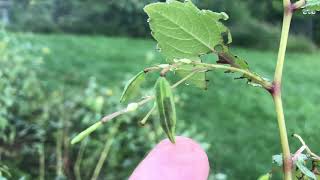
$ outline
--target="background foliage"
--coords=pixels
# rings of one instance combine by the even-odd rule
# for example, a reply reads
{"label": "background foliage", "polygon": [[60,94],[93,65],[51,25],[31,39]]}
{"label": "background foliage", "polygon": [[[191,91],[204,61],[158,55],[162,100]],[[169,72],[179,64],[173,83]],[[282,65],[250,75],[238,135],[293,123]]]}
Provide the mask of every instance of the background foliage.
{"label": "background foliage", "polygon": [[[140,0],[14,0],[10,10],[11,24],[7,27],[16,33],[1,32],[0,45],[0,174],[9,179],[18,179],[24,177],[28,179],[80,179],[91,178],[102,151],[108,155],[99,177],[103,179],[125,179],[155,143],[164,137],[157,123],[157,116],[153,116],[151,123],[144,128],[139,128],[138,123],[150,107],[124,117],[103,127],[80,145],[70,146],[70,139],[76,134],[99,119],[103,115],[115,111],[121,107],[118,102],[125,81],[144,67],[151,65],[163,58],[156,52],[155,43],[147,39],[150,34],[145,15],[142,10],[144,4],[155,1]],[[183,134],[198,140],[207,150],[212,169],[212,174],[226,174],[229,179],[255,179],[269,170],[271,165],[271,156],[279,153],[278,133],[272,101],[268,94],[256,88],[248,88],[242,81],[234,81],[229,77],[214,72],[210,76],[209,91],[182,87],[176,100],[178,104],[178,134]],[[319,129],[318,114],[320,105],[317,99],[319,95],[319,53],[316,45],[319,45],[319,16],[305,17],[300,14],[293,25],[293,34],[290,38],[289,51],[284,78],[284,103],[286,116],[289,124],[289,133],[299,133],[315,151],[320,148],[318,141],[319,133],[311,129]],[[281,17],[281,1],[227,0],[197,0],[196,3],[203,8],[227,12],[230,16],[228,24],[231,28],[235,44],[240,47],[232,49],[235,53],[247,58],[251,68],[271,79],[276,57],[275,52],[266,49],[277,49]],[[290,139],[293,151],[297,146],[296,140]],[[207,57],[207,61],[214,62],[215,57]],[[148,86],[142,94],[150,94]],[[110,151],[104,147],[112,143]],[[24,33],[31,30],[37,34]],[[63,33],[72,33],[81,35],[67,35]],[[103,35],[126,37],[103,37]],[[136,37],[147,37],[143,40]],[[119,130],[114,132],[117,125]],[[314,43],[309,39],[313,37]]]}
{"label": "background foliage", "polygon": [[[150,32],[146,20],[147,17],[142,9],[145,5],[158,0],[13,0],[13,4],[11,7],[11,11],[12,20],[11,29],[39,32],[63,32],[87,34],[102,34],[114,36],[150,37]],[[282,6],[281,2],[277,0],[269,1],[240,0],[236,2],[232,0],[193,0],[199,7],[213,10],[219,12],[223,11],[229,14],[231,17],[227,24],[231,27],[235,45],[265,49],[274,49],[278,46],[278,41],[282,16]],[[309,51],[314,51],[316,46],[308,39],[314,39],[314,43],[320,45],[320,34],[317,30],[320,25],[320,18],[316,16],[312,18],[306,18],[300,14],[296,19],[293,26],[293,31],[299,34],[307,35],[307,38],[299,36],[298,39],[307,43],[302,43],[300,48],[294,48]]]}
{"label": "background foliage", "polygon": [[[24,144],[32,148],[32,144],[44,144],[46,168],[46,177],[60,177],[62,173],[57,173],[57,154],[70,162],[68,167],[62,167],[63,176],[71,177],[75,175],[73,170],[80,146],[69,146],[70,138],[97,120],[100,116],[114,111],[120,108],[118,102],[121,94],[119,88],[124,86],[124,80],[128,80],[143,67],[147,66],[162,58],[156,51],[154,42],[147,40],[133,40],[125,38],[108,38],[96,36],[41,35],[14,34],[20,45],[26,43],[39,50],[35,55],[45,57],[37,73],[37,78],[46,96],[45,109],[50,109],[44,120],[31,116],[23,120],[30,127],[38,126],[37,131],[44,133],[38,141],[28,141]],[[258,88],[248,87],[242,81],[232,81],[232,78],[217,72],[210,75],[209,91],[204,91],[194,88],[179,88],[178,107],[178,134],[183,133],[201,142],[211,144],[208,154],[211,163],[212,173],[222,173],[227,174],[228,179],[254,179],[269,170],[271,166],[271,156],[279,153],[278,133],[272,101],[267,93]],[[319,128],[318,117],[319,102],[316,98],[319,94],[317,90],[319,79],[317,70],[320,66],[318,59],[319,52],[311,55],[291,52],[288,56],[286,67],[284,90],[285,113],[289,123],[289,134],[300,133],[315,152],[319,147],[318,139],[318,132],[311,129]],[[148,109],[117,120],[128,122],[121,125],[121,130],[117,133],[109,155],[101,173],[101,178],[112,179],[121,179],[132,172],[133,168],[144,156],[153,144],[163,137],[163,132],[140,128],[137,124]],[[1,152],[1,162],[8,166],[12,174],[16,177],[26,176],[32,179],[39,177],[39,152],[33,151],[23,156],[11,156]],[[100,154],[106,142],[108,133],[113,124],[108,124],[90,137],[84,153],[81,168],[85,168],[83,177],[90,177]],[[241,56],[246,56],[252,68],[269,78],[275,65],[276,52],[249,50],[240,48],[232,50]],[[104,97],[103,109],[97,112],[95,103],[99,96]],[[298,146],[296,140],[290,139],[293,152]],[[35,133],[28,132],[26,138],[35,139]],[[42,47],[50,49],[50,54],[43,54]],[[60,132],[66,132],[66,136],[57,138]],[[1,147],[8,147],[7,142],[1,141]],[[208,57],[207,61],[214,61],[214,57]],[[25,66],[31,70],[37,66]],[[15,137],[14,145],[20,144]],[[157,118],[153,118],[152,122],[157,123]],[[308,72],[299,70],[308,68]],[[37,104],[36,100],[28,103]],[[40,124],[45,124],[44,131]],[[62,138],[66,145],[61,145]],[[35,57],[27,61],[33,62]],[[295,84],[300,84],[298,89]],[[15,117],[21,117],[18,113]]]}
{"label": "background foliage", "polygon": [[[0,73],[1,77],[0,92],[2,92],[0,98],[1,111],[0,122],[0,158],[2,163],[11,168],[9,170],[12,180],[24,177],[28,179],[40,178],[51,179],[55,177],[59,179],[90,179],[102,152],[108,154],[108,160],[102,172],[103,179],[126,179],[148,150],[152,148],[158,141],[164,137],[156,121],[142,128],[138,128],[138,122],[142,119],[146,109],[140,113],[125,116],[99,130],[80,146],[70,146],[70,139],[75,135],[102,117],[102,112],[110,112],[119,108],[119,97],[122,90],[115,86],[110,88],[99,85],[94,77],[87,79],[88,83],[79,86],[58,84],[51,84],[46,81],[49,77],[39,78],[48,75],[46,70],[42,68],[43,61],[50,55],[51,51],[48,47],[44,47],[40,44],[24,43],[2,31],[1,38]],[[183,123],[179,130],[179,134],[196,135],[196,139],[202,141],[203,137],[194,128],[186,127]],[[111,142],[110,156],[107,150],[102,151],[106,145]],[[204,142],[203,146],[208,147]]]}

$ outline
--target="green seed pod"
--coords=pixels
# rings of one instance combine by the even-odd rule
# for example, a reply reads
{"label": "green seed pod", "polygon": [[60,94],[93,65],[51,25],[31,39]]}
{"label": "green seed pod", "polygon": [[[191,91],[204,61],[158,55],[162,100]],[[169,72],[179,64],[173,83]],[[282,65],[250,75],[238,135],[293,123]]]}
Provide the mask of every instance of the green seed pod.
{"label": "green seed pod", "polygon": [[170,85],[168,81],[164,77],[160,77],[157,82],[155,87],[156,91],[156,101],[158,109],[160,116],[160,120],[162,128],[172,143],[175,143],[175,136],[176,116],[176,112],[175,107],[172,90]]}
{"label": "green seed pod", "polygon": [[125,102],[131,99],[135,96],[136,92],[140,87],[142,83],[145,79],[145,73],[142,71],[135,76],[131,79],[129,81],[126,85],[120,99],[120,103]]}
{"label": "green seed pod", "polygon": [[71,143],[72,145],[77,143],[81,141],[88,136],[93,132],[99,128],[99,127],[103,125],[104,124],[100,121],[96,123],[91,126],[85,130],[83,131],[75,137],[72,139]]}

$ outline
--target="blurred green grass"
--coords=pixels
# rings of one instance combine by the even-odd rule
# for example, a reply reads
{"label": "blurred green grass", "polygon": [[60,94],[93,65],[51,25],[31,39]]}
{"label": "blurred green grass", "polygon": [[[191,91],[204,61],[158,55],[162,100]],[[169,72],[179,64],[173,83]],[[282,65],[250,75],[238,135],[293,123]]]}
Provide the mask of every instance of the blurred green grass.
{"label": "blurred green grass", "polygon": [[[233,80],[231,75],[224,75],[222,71],[210,72],[210,78],[209,90],[204,91],[191,87],[182,87],[178,91],[183,94],[188,94],[186,105],[178,109],[179,118],[194,124],[207,135],[207,140],[212,146],[208,154],[213,172],[226,173],[232,179],[254,179],[261,174],[269,171],[271,167],[271,156],[281,152],[279,142],[277,125],[271,96],[262,89],[249,86],[242,80]],[[150,40],[119,38],[110,38],[98,36],[50,35],[16,34],[19,39],[31,42],[33,44],[40,44],[49,48],[51,52],[45,58],[42,79],[52,89],[65,86],[73,88],[84,88],[90,76],[95,76],[98,82],[109,87],[116,87],[123,86],[122,82],[148,65],[159,63],[163,59],[156,51],[156,43]],[[314,151],[320,149],[319,137],[320,133],[319,113],[320,109],[319,91],[320,79],[320,53],[308,54],[300,54],[289,52],[286,61],[284,73],[283,97],[289,135],[293,133],[299,133]],[[272,79],[276,56],[276,52],[268,52],[246,49],[234,48],[233,52],[247,60],[252,70],[268,78]],[[292,153],[298,148],[299,143],[290,136],[291,148]],[[154,55],[153,61],[147,61]],[[206,59],[212,62],[214,58]]]}

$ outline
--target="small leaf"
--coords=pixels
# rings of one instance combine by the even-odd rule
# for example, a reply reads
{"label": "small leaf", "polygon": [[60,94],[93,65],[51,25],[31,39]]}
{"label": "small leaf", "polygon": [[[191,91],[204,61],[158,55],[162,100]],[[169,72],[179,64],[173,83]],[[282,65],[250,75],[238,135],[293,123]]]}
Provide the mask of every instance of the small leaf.
{"label": "small leaf", "polygon": [[100,121],[96,123],[91,126],[85,130],[83,131],[75,137],[72,139],[71,144],[75,144],[81,141],[93,132],[99,128],[102,124],[102,122]]}
{"label": "small leaf", "polygon": [[265,174],[259,177],[258,180],[270,180],[272,176],[270,173],[266,173],[268,174]]}
{"label": "small leaf", "polygon": [[[201,89],[207,89],[207,85],[206,74],[205,72],[199,72],[195,74],[186,81],[187,84],[191,84]],[[201,65],[197,65],[186,64],[179,66],[175,71],[176,74],[181,77],[184,77],[188,75],[195,70],[202,67],[199,66]]]}
{"label": "small leaf", "polygon": [[120,99],[120,103],[128,101],[130,99],[135,95],[137,91],[140,87],[142,83],[145,79],[145,73],[142,71],[135,76],[131,79],[129,81],[126,85]]}
{"label": "small leaf", "polygon": [[157,82],[155,87],[156,93],[156,101],[158,109],[160,116],[160,121],[162,128],[172,143],[175,143],[175,136],[176,116],[176,112],[175,107],[172,90],[169,83],[164,77],[160,77]]}
{"label": "small leaf", "polygon": [[295,163],[297,167],[298,167],[301,172],[302,173],[308,177],[312,179],[317,180],[317,178],[314,173],[309,170],[305,165],[305,164],[304,160],[300,159],[300,160],[298,159]]}
{"label": "small leaf", "polygon": [[277,166],[282,167],[283,163],[283,160],[282,155],[273,155],[272,157],[272,161],[273,163],[279,165]]}

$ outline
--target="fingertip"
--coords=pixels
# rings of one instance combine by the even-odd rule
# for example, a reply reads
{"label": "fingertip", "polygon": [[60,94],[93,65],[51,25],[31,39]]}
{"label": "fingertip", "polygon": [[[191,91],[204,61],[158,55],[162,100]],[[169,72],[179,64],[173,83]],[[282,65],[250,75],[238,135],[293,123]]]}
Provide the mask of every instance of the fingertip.
{"label": "fingertip", "polygon": [[168,139],[163,140],[157,145],[152,150],[146,157],[138,166],[134,171],[129,180],[151,180],[149,179],[158,180],[164,180],[168,179],[173,180],[207,180],[209,173],[209,163],[208,158],[205,152],[197,142],[189,138],[185,137],[177,136],[176,139],[176,143],[172,144]]}

